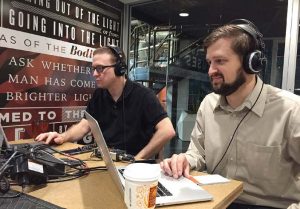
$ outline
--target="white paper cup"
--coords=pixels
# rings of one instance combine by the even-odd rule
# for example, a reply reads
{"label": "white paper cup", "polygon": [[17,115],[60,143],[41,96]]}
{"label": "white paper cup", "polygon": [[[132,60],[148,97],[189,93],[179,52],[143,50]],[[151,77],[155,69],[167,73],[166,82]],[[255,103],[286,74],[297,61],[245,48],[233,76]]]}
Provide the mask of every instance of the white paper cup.
{"label": "white paper cup", "polygon": [[124,172],[125,182],[125,191],[124,200],[126,204],[128,209],[151,209],[155,208],[156,198],[158,179],[160,174],[160,170],[159,166],[153,164],[139,163],[134,163],[127,166]]}

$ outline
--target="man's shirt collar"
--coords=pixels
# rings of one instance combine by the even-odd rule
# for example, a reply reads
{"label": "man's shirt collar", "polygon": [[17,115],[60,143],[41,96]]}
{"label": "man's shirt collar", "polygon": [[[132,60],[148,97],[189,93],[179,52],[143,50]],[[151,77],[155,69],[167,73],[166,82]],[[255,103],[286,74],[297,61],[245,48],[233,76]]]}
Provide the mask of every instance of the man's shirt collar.
{"label": "man's shirt collar", "polygon": [[219,111],[226,111],[231,112],[240,111],[244,109],[245,108],[252,109],[251,111],[258,115],[260,117],[262,116],[265,106],[265,104],[267,92],[266,88],[263,88],[263,82],[257,75],[257,81],[255,86],[252,92],[251,93],[240,106],[234,109],[228,105],[228,104],[225,97],[219,95],[218,94],[219,98],[216,103],[214,110],[214,112]]}

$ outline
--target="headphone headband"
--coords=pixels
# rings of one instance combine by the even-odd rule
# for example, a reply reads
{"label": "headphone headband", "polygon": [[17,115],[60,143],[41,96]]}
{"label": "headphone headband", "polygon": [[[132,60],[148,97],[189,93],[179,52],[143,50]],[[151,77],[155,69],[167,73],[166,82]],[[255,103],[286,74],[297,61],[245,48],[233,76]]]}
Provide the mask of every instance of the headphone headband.
{"label": "headphone headband", "polygon": [[255,41],[259,50],[263,50],[264,52],[265,46],[265,45],[262,39],[263,38],[263,34],[261,33],[260,32],[256,26],[251,21],[244,19],[237,19],[230,21],[229,24],[232,24],[236,26],[249,34]]}

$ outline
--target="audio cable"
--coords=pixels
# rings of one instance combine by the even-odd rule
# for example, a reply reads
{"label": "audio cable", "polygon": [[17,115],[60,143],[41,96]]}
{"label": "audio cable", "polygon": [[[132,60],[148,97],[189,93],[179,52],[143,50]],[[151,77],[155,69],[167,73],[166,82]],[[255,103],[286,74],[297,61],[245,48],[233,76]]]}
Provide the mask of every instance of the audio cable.
{"label": "audio cable", "polygon": [[246,117],[251,111],[257,102],[260,96],[263,89],[264,84],[263,82],[259,93],[254,103],[251,107],[243,117],[240,121],[235,129],[228,145],[226,148],[226,149],[222,156],[215,167],[214,168],[211,173],[212,174],[214,173],[216,169],[222,161],[228,150],[232,142],[237,131],[239,127]]}

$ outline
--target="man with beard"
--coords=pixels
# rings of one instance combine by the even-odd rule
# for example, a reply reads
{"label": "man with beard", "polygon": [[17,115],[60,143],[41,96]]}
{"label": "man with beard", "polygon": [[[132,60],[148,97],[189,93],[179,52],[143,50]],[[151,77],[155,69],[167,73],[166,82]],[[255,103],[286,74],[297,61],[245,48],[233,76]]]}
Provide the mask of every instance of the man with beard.
{"label": "man with beard", "polygon": [[[158,154],[163,147],[165,143],[175,136],[175,132],[171,122],[156,96],[152,90],[127,79],[125,73],[127,68],[123,51],[119,47],[113,46],[107,46],[96,49],[93,54],[92,66],[93,68],[92,73],[95,78],[98,87],[95,91],[85,110],[90,113],[98,122],[102,130],[107,145],[111,148],[124,150],[129,154],[135,155],[136,159],[146,159],[151,158]],[[63,133],[51,132],[43,133],[36,137],[36,141],[44,141],[47,143],[52,143],[61,144],[65,142],[74,142],[83,138],[86,134],[90,132],[90,128],[87,120],[84,117],[80,122],[76,124]]]}
{"label": "man with beard", "polygon": [[211,174],[216,173],[231,179],[235,179],[244,182],[244,193],[228,208],[235,209],[300,208],[300,101],[300,97],[291,93],[263,83],[257,74],[266,66],[262,36],[254,24],[246,20],[236,20],[215,30],[204,40],[204,47],[209,68],[208,72],[214,93],[208,94],[201,103],[198,111],[195,125],[191,135],[191,143],[186,153],[175,155],[161,162],[161,167],[167,175],[177,178],[183,175],[189,177],[189,169],[204,170]]}

